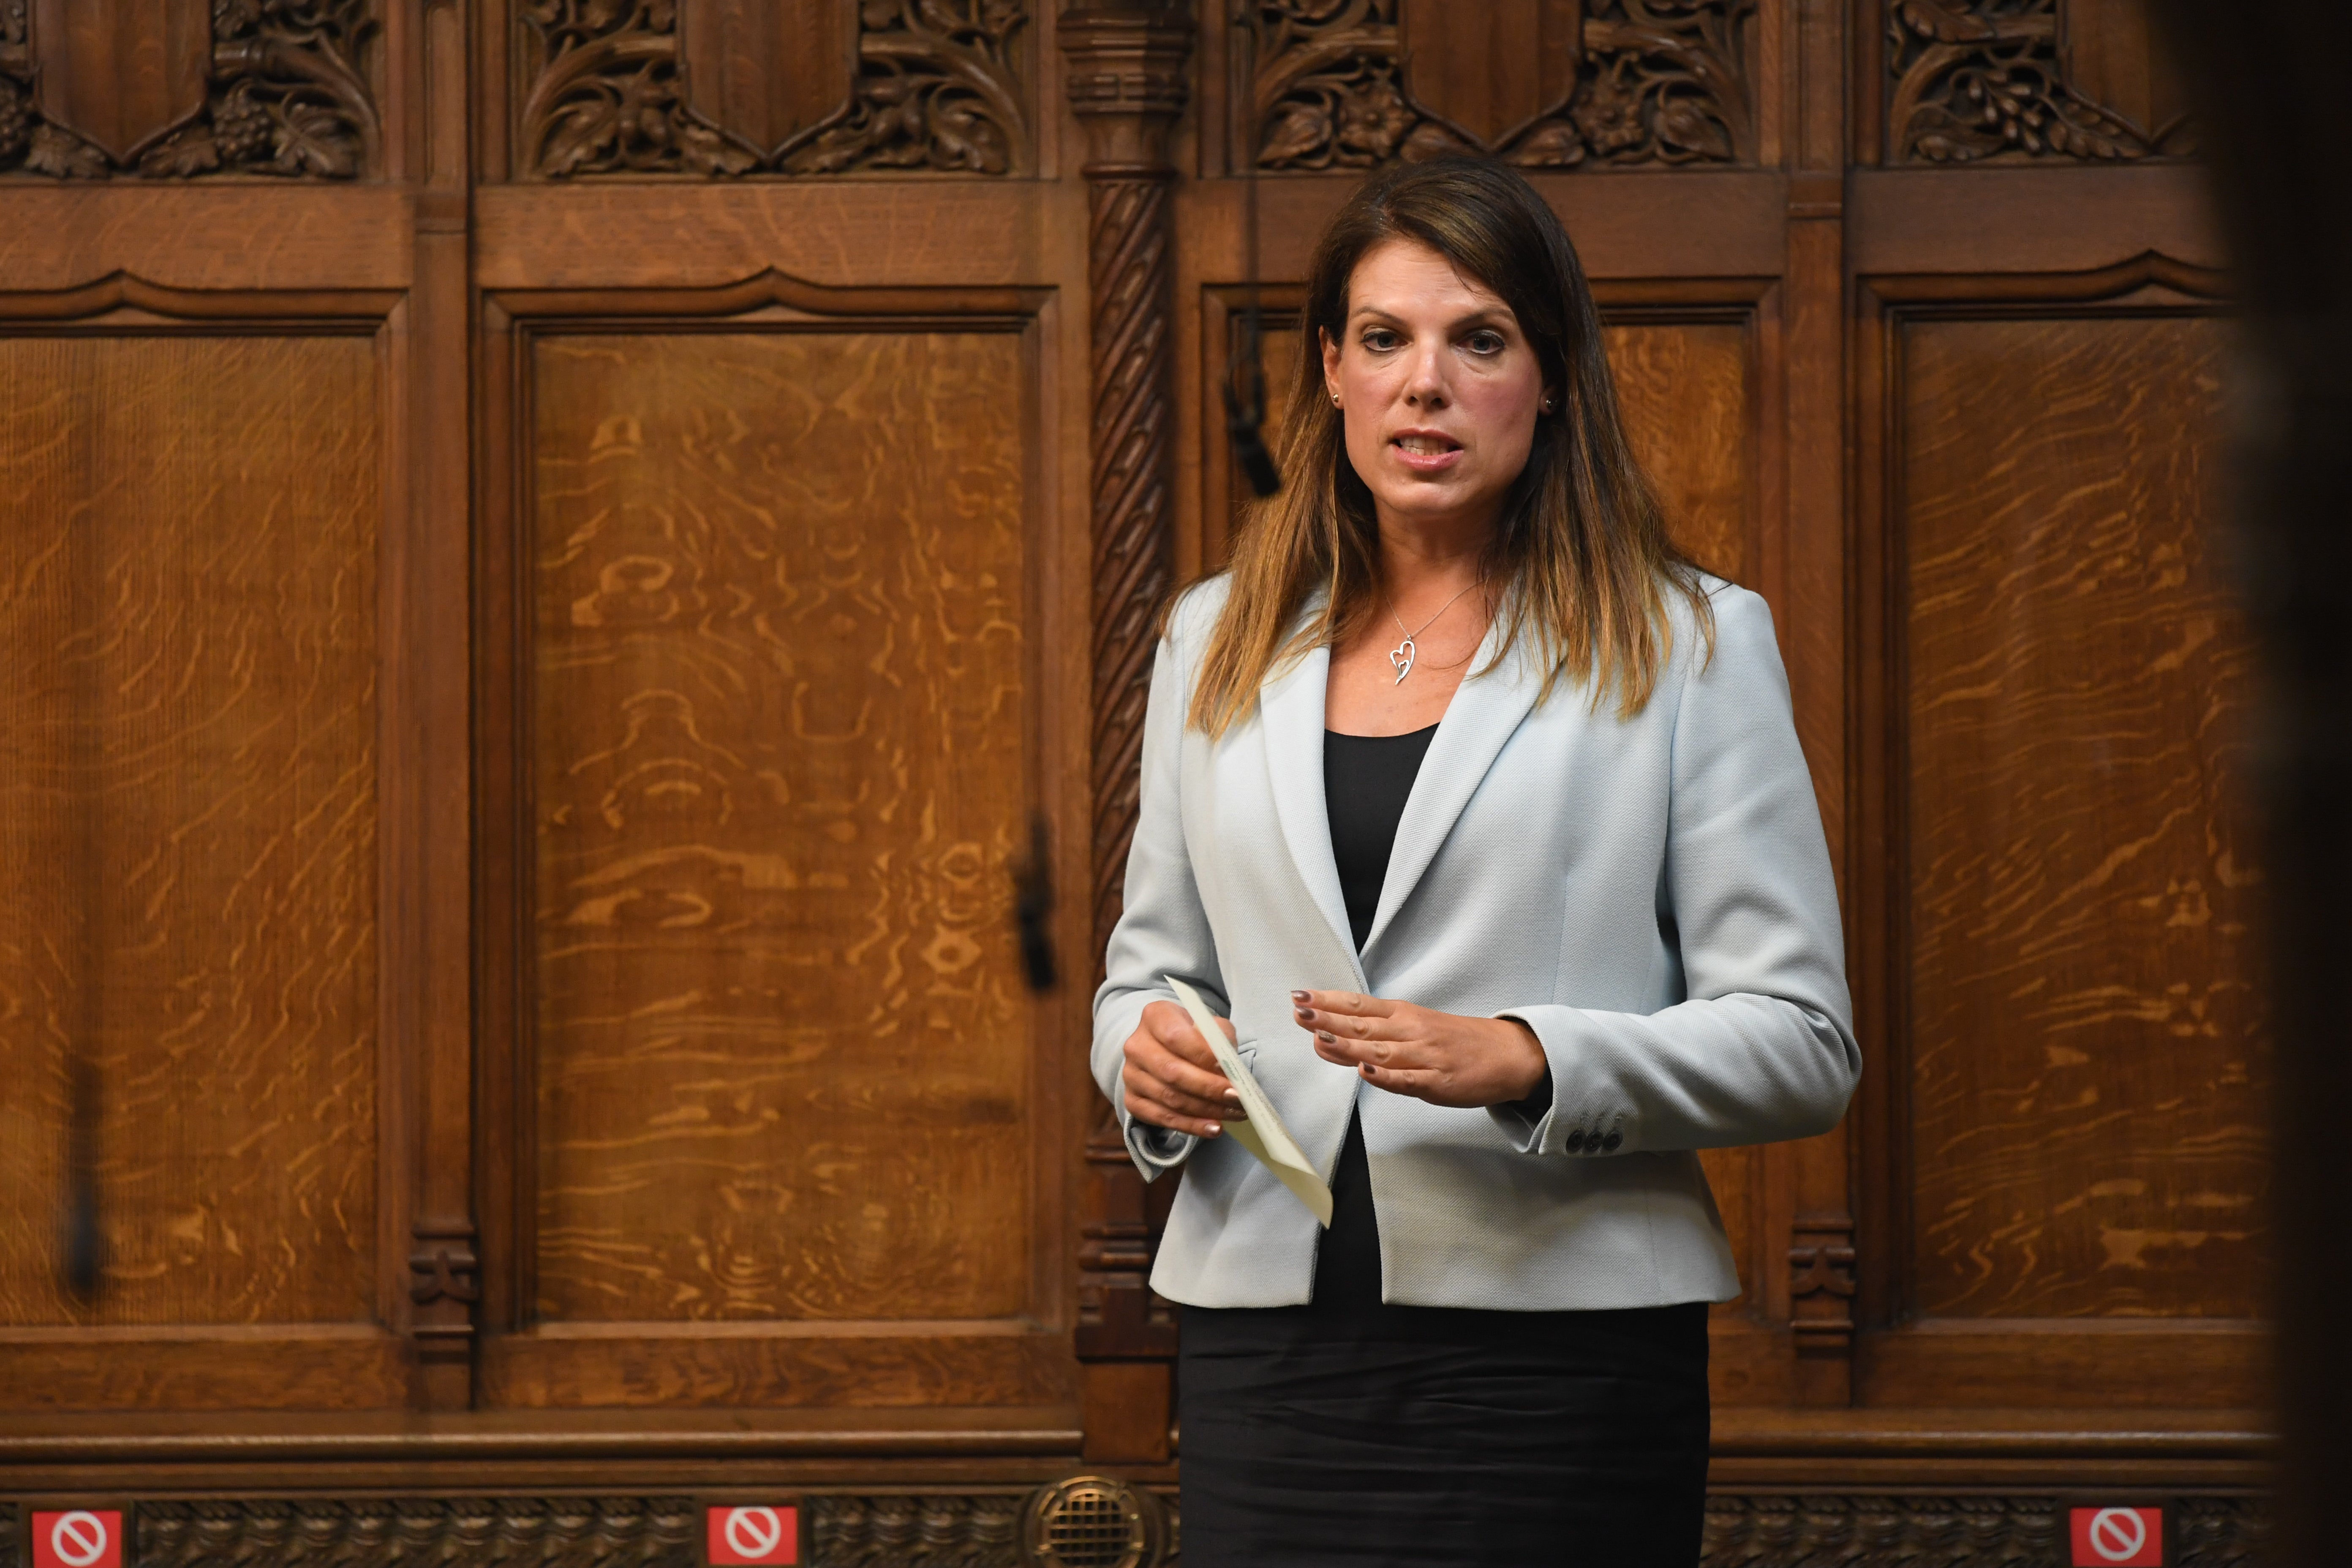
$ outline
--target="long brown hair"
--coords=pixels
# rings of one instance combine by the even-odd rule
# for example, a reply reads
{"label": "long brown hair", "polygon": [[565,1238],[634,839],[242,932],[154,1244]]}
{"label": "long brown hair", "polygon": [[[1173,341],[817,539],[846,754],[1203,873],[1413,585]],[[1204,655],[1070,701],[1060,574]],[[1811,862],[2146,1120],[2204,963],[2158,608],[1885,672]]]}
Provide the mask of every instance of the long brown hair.
{"label": "long brown hair", "polygon": [[[1569,237],[1548,204],[1510,167],[1485,158],[1450,157],[1397,167],[1371,177],[1331,220],[1311,262],[1297,374],[1277,441],[1286,488],[1254,510],[1234,546],[1230,589],[1195,683],[1188,722],[1215,738],[1246,713],[1274,664],[1352,637],[1378,612],[1380,544],[1373,498],[1345,454],[1343,415],[1322,394],[1321,340],[1343,341],[1349,279],[1360,259],[1379,243],[1403,237],[1427,246],[1509,305],[1557,395],[1556,412],[1538,417],[1529,458],[1504,504],[1481,566],[1486,581],[1504,585],[1505,631],[1489,670],[1525,637],[1546,672],[1541,701],[1563,677],[1589,681],[1594,708],[1613,690],[1619,715],[1630,718],[1647,703],[1674,642],[1664,594],[1681,594],[1711,655],[1714,616],[1696,567],[1669,543],[1659,503],[1627,444],[1595,306]],[[1329,589],[1319,616],[1286,641],[1286,634],[1318,584]]]}

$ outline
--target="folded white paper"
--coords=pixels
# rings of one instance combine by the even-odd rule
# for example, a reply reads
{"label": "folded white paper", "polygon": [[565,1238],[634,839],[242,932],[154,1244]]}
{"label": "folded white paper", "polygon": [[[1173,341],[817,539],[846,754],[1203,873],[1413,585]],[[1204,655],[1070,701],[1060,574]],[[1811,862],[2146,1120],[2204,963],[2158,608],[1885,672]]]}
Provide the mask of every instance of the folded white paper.
{"label": "folded white paper", "polygon": [[1309,1208],[1322,1226],[1328,1228],[1332,1216],[1332,1199],[1328,1186],[1301,1152],[1265,1092],[1198,993],[1184,982],[1170,975],[1165,981],[1211,1047],[1219,1066],[1239,1094],[1246,1120],[1223,1122],[1224,1133],[1261,1162]]}

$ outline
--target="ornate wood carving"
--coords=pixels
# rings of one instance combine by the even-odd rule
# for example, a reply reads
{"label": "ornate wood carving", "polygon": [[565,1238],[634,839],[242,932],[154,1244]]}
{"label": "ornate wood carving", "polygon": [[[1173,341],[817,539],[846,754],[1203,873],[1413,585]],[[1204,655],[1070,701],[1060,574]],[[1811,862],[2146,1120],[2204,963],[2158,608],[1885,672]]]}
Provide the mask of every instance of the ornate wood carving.
{"label": "ornate wood carving", "polygon": [[[1912,1568],[2016,1568],[2065,1560],[2065,1502],[2054,1497],[1827,1495],[1782,1496],[1715,1494],[1708,1499],[1701,1563],[1704,1568],[1817,1568],[1829,1564],[1897,1563]],[[2263,1563],[2272,1510],[2266,1498],[2242,1496],[2171,1499],[2179,1516],[2177,1568],[2253,1568]]]}
{"label": "ornate wood carving", "polygon": [[[764,8],[717,0],[530,0],[520,9],[520,51],[530,76],[518,136],[526,173],[556,178],[620,173],[713,176],[929,171],[996,174],[1024,172],[1029,155],[1025,88],[1020,66],[1029,13],[1024,0],[863,0],[835,103],[821,103],[828,43],[778,29]],[[786,55],[793,68],[709,80],[721,61]]]}
{"label": "ornate wood carving", "polygon": [[1790,1253],[1792,1325],[1800,1351],[1842,1352],[1851,1347],[1854,1328],[1852,1305],[1856,1287],[1856,1253],[1852,1244],[1853,1226],[1849,1216],[1802,1216],[1794,1223]]}
{"label": "ornate wood carving", "polygon": [[[1456,37],[1426,45],[1426,36],[1465,25],[1456,9],[1417,0],[1255,0],[1242,14],[1249,85],[1237,98],[1250,106],[1259,167],[1273,170],[1360,168],[1454,151],[1487,151],[1526,166],[1753,162],[1756,128],[1746,72],[1756,0],[1601,0],[1539,6],[1537,78],[1507,54],[1528,45],[1497,28],[1491,47],[1466,59]],[[1491,78],[1525,83],[1517,119],[1496,119]]]}
{"label": "ornate wood carving", "polygon": [[1017,1493],[967,1495],[817,1496],[805,1502],[810,1517],[812,1568],[1015,1568],[1025,1561],[1018,1545],[1024,1499]]}
{"label": "ornate wood carving", "polygon": [[416,1309],[412,1329],[421,1356],[429,1361],[463,1362],[469,1358],[474,1331],[471,1310],[479,1298],[478,1263],[474,1246],[475,1227],[466,1223],[441,1224],[421,1223],[414,1230],[415,1249],[408,1261],[412,1278],[409,1295]]}
{"label": "ornate wood carving", "polygon": [[[512,1564],[691,1565],[698,1562],[697,1503],[680,1497],[508,1498],[488,1500],[412,1498],[340,1500],[226,1498],[140,1503],[135,1522],[137,1568],[291,1568],[299,1563],[373,1568],[424,1562],[495,1562]],[[1899,1563],[1909,1568],[2019,1568],[2063,1559],[2066,1500],[2052,1496],[1715,1493],[1706,1503],[1702,1568],[1821,1568],[1831,1563]],[[1021,1541],[1024,1511],[1068,1487],[1014,1491],[809,1496],[812,1568],[1014,1568],[1030,1560]],[[2267,1496],[2236,1495],[2168,1499],[2178,1516],[2176,1568],[2258,1568],[2268,1561],[2273,1510]],[[1165,1524],[1141,1567],[1180,1559],[1178,1497],[1129,1493]],[[0,1502],[0,1568],[16,1568],[21,1531],[17,1504]]]}
{"label": "ornate wood carving", "polygon": [[1886,21],[1890,155],[1895,161],[1943,163],[2050,158],[2118,160],[2189,156],[2197,151],[2193,127],[2187,122],[2170,78],[2150,67],[2147,21],[2139,5],[2113,0],[1892,0]]}
{"label": "ornate wood carving", "polygon": [[698,1562],[699,1510],[688,1498],[536,1498],[491,1499],[282,1500],[245,1498],[140,1503],[131,1560],[141,1568],[248,1568],[332,1563],[338,1568],[375,1568],[423,1563],[674,1565],[686,1568]]}
{"label": "ornate wood carving", "polygon": [[[212,0],[208,21],[202,0],[146,0],[76,11],[68,28],[66,0],[0,0],[0,169],[60,177],[186,177],[219,173],[338,179],[356,178],[379,167],[380,128],[370,78],[381,29],[377,0]],[[159,42],[160,54],[131,45]]]}
{"label": "ornate wood carving", "polygon": [[[1171,278],[1166,131],[1184,105],[1192,26],[1183,9],[1129,5],[1073,8],[1060,19],[1072,105],[1088,132],[1090,339],[1092,363],[1093,709],[1092,952],[1100,955],[1119,913],[1127,850],[1136,820],[1141,736],[1160,611],[1172,585]],[[1172,1321],[1148,1292],[1150,1243],[1144,1188],[1127,1159],[1115,1116],[1104,1105],[1089,1135],[1078,1350],[1085,1359],[1169,1357],[1175,1350]]]}

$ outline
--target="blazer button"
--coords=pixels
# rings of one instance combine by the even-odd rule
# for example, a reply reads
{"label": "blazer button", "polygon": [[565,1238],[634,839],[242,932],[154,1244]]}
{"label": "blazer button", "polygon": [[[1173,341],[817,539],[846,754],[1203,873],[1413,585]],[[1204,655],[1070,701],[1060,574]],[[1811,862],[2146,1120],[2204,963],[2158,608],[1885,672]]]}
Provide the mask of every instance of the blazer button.
{"label": "blazer button", "polygon": [[1570,1132],[1565,1142],[1566,1151],[1571,1153],[1582,1152],[1586,1141],[1584,1132],[1580,1130]]}
{"label": "blazer button", "polygon": [[1613,1152],[1622,1144],[1622,1133],[1612,1131],[1601,1142],[1601,1146],[1604,1152]]}

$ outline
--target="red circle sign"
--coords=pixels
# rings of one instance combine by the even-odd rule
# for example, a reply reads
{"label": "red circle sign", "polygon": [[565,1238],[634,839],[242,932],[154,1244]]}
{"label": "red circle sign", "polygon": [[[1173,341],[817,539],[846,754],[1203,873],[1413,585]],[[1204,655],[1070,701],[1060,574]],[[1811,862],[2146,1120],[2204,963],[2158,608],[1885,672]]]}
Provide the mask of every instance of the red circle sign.
{"label": "red circle sign", "polygon": [[2095,1514],[2088,1528],[2089,1542],[2094,1552],[2111,1563],[2125,1563],[2140,1555],[2147,1543],[2147,1527],[2140,1510],[2129,1508],[2106,1508]]}
{"label": "red circle sign", "polygon": [[716,1568],[748,1568],[751,1565],[786,1565],[799,1563],[798,1516],[794,1505],[711,1506],[707,1511],[707,1561]]}
{"label": "red circle sign", "polygon": [[775,1510],[762,1506],[736,1508],[729,1511],[724,1528],[728,1544],[741,1556],[753,1560],[764,1559],[775,1551],[782,1538],[782,1523]]}
{"label": "red circle sign", "polygon": [[2161,1568],[2166,1560],[2164,1511],[2160,1506],[2085,1505],[2070,1510],[2071,1563],[2074,1568]]}
{"label": "red circle sign", "polygon": [[88,1510],[76,1510],[60,1514],[49,1531],[49,1548],[68,1568],[91,1568],[106,1555],[110,1538],[104,1521]]}

